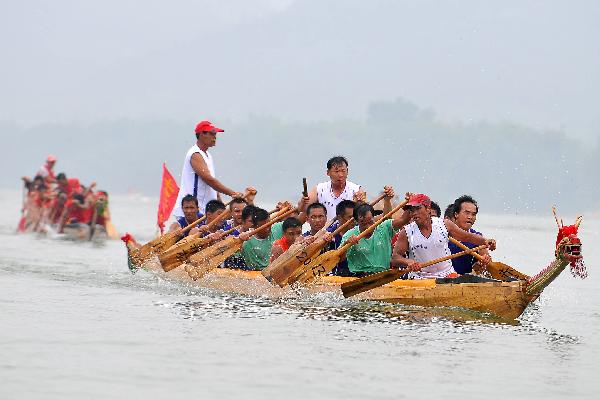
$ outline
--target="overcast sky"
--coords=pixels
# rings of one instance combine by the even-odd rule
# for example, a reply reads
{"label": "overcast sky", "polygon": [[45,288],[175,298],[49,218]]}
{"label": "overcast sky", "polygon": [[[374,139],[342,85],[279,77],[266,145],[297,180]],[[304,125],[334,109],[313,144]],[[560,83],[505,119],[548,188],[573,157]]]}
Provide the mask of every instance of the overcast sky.
{"label": "overcast sky", "polygon": [[29,1],[0,0],[0,119],[29,126],[49,122],[94,122],[106,119],[162,119],[195,121],[203,118],[241,120],[256,115],[303,121],[342,118],[364,118],[369,102],[402,97],[422,107],[432,107],[444,121],[505,120],[538,128],[563,129],[568,135],[596,140],[600,133],[600,1],[339,1],[247,0],[225,1],[176,0]]}

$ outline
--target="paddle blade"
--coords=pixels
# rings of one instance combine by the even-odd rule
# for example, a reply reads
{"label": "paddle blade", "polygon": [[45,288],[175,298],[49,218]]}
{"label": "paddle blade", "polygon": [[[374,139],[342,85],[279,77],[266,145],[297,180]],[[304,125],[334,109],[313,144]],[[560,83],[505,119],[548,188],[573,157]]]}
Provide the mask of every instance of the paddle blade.
{"label": "paddle blade", "polygon": [[119,239],[119,235],[116,229],[110,220],[107,220],[105,226],[108,237],[113,240]]}
{"label": "paddle blade", "polygon": [[164,271],[167,272],[178,267],[178,266],[187,261],[189,257],[203,249],[210,243],[210,240],[205,238],[197,238],[193,240],[187,241],[181,245],[178,243],[172,246],[159,255],[159,260]]}
{"label": "paddle blade", "polygon": [[231,236],[206,248],[190,257],[188,262],[186,265],[186,270],[192,279],[196,280],[201,278],[213,269],[218,267],[220,265],[228,258],[240,250],[244,242],[236,237]]}
{"label": "paddle blade", "polygon": [[486,267],[490,274],[493,279],[499,279],[497,280],[507,281],[516,279],[521,280],[529,280],[530,277],[520,272],[508,265],[501,262],[494,261],[489,263]]}
{"label": "paddle blade", "polygon": [[299,272],[301,273],[290,278],[289,283],[299,282],[305,284],[310,284],[319,278],[328,274],[334,269],[341,259],[341,254],[336,250],[331,250],[319,255],[314,259]]}
{"label": "paddle blade", "polygon": [[347,298],[386,284],[396,280],[401,277],[404,271],[401,271],[394,269],[373,274],[342,284],[341,287],[343,295]]}
{"label": "paddle blade", "polygon": [[304,270],[304,266],[309,264],[313,259],[315,255],[319,253],[326,244],[324,241],[317,240],[311,244],[303,243],[295,243],[290,246],[287,251],[280,256],[261,272],[269,281],[277,283],[281,288],[288,284],[291,277],[300,275]]}

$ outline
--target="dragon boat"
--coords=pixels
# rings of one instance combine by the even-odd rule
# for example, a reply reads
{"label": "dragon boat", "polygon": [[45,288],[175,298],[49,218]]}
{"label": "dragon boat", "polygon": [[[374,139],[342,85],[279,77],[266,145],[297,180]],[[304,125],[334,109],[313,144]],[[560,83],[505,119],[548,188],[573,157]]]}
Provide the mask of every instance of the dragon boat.
{"label": "dragon boat", "polygon": [[[581,243],[577,235],[580,217],[573,226],[560,226],[556,243],[554,260],[537,274],[531,277],[522,274],[509,267],[505,270],[496,271],[486,282],[464,283],[447,283],[443,280],[428,279],[416,280],[398,280],[370,290],[353,297],[359,300],[375,301],[427,307],[457,307],[495,316],[505,320],[513,320],[519,317],[531,302],[538,298],[544,289],[550,284],[570,265],[571,273],[582,278],[587,276],[581,253]],[[182,282],[190,286],[209,288],[227,292],[253,296],[263,296],[273,298],[293,298],[309,293],[334,293],[342,297],[341,285],[356,279],[348,277],[323,276],[311,285],[303,286],[281,287],[271,284],[260,272],[226,268],[216,268],[199,280],[193,280],[182,266],[168,272],[164,271],[156,256],[139,265],[144,269],[168,280]],[[133,248],[130,242],[125,241],[129,252]]]}

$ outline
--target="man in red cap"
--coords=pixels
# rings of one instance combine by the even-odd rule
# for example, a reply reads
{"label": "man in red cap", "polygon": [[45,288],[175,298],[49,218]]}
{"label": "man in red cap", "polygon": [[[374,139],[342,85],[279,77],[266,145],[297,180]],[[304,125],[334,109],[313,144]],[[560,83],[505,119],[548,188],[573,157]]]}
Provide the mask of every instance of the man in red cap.
{"label": "man in red cap", "polygon": [[48,155],[45,164],[41,166],[36,175],[39,175],[43,177],[47,185],[55,182],[56,178],[53,169],[57,159],[54,155]]}
{"label": "man in red cap", "polygon": [[197,198],[200,212],[204,214],[206,204],[210,201],[218,198],[218,193],[222,193],[234,197],[241,197],[244,195],[229,188],[219,181],[215,176],[215,169],[212,156],[208,151],[209,148],[215,146],[217,133],[225,131],[216,127],[210,122],[205,120],[198,123],[195,129],[195,133],[197,140],[195,144],[188,150],[184,162],[181,175],[180,190],[172,214],[176,218],[185,216],[181,207],[181,201],[186,195],[190,194]]}
{"label": "man in red cap", "polygon": [[[431,201],[426,194],[412,194],[405,208],[410,212],[411,222],[400,231],[392,253],[392,265],[396,267],[406,267],[414,272],[409,273],[409,278],[415,279],[438,278],[453,278],[457,275],[453,268],[451,260],[444,261],[427,267],[422,267],[422,263],[438,258],[450,255],[451,251],[448,246],[448,235],[458,240],[472,243],[478,246],[486,244],[490,250],[494,250],[496,246],[495,240],[487,239],[482,236],[468,232],[460,228],[452,221],[431,216]],[[408,252],[408,258],[404,257]]]}

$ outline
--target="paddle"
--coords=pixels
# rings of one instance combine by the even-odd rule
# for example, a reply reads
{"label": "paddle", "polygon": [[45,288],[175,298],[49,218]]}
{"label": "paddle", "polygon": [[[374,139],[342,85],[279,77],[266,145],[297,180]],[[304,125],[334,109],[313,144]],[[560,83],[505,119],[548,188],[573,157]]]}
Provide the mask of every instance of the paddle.
{"label": "paddle", "polygon": [[[217,243],[190,257],[187,264],[185,265],[185,269],[192,279],[196,280],[202,277],[225,261],[226,259],[240,250],[244,241],[238,237],[230,236],[225,239]],[[297,208],[289,209],[275,217],[268,222],[246,233],[248,237],[252,236],[267,228],[291,214],[297,211]]]}
{"label": "paddle", "polygon": [[[177,267],[187,260],[190,256],[210,244],[211,240],[205,237],[200,237],[204,232],[198,232],[189,236],[191,239],[185,241],[181,240],[177,243],[158,255],[159,260],[164,271],[167,272]],[[231,215],[231,210],[225,210],[215,217],[215,219],[206,225],[207,231],[209,231]]]}
{"label": "paddle", "polygon": [[[289,280],[289,285],[297,281],[305,284],[309,284],[313,282],[318,278],[330,273],[341,260],[346,252],[352,245],[350,243],[346,243],[338,248],[319,255],[303,268],[304,269],[300,275],[293,277]],[[383,216],[372,225],[357,236],[358,240],[359,240],[371,234],[377,226],[397,212],[408,203],[408,200],[404,200],[393,209]]]}
{"label": "paddle", "polygon": [[[489,271],[492,278],[504,281],[510,280],[508,279],[512,278],[516,278],[520,280],[529,280],[530,277],[518,271],[510,266],[500,262],[491,261],[485,268]],[[450,241],[463,250],[470,249],[465,245],[453,237],[449,237],[449,241]],[[471,254],[480,261],[481,261],[485,258],[477,253]]]}
{"label": "paddle", "polygon": [[115,227],[111,221],[110,219],[106,220],[105,221],[105,227],[109,238],[114,240],[119,238],[119,235]]}
{"label": "paddle", "polygon": [[[288,250],[275,260],[266,268],[262,272],[263,276],[268,280],[275,283],[281,287],[293,282],[288,280],[296,278],[305,272],[312,261],[314,256],[320,253],[325,246],[329,243],[322,238],[327,228],[324,228],[315,235],[315,240],[311,243],[304,242],[292,244]],[[354,220],[350,219],[335,230],[331,235],[334,236],[345,230]],[[386,196],[383,194],[369,204],[373,206],[383,199]]]}
{"label": "paddle", "polygon": [[[192,254],[196,253],[207,246],[210,243],[205,238],[200,236],[203,232],[198,232],[183,239],[159,255],[159,260],[164,271],[167,272],[177,267],[186,261]],[[215,220],[208,224],[209,230],[214,226],[214,222],[220,220]],[[278,210],[276,208],[268,213],[272,214]]]}
{"label": "paddle", "polygon": [[135,265],[141,264],[149,258],[155,253],[160,253],[174,245],[182,235],[190,230],[195,226],[206,219],[205,215],[184,228],[176,231],[166,233],[166,234],[154,239],[137,249],[131,249],[130,254],[132,261]]}
{"label": "paddle", "polygon": [[[350,297],[355,295],[389,283],[398,279],[404,274],[410,271],[409,269],[401,269],[403,270],[392,269],[370,275],[347,282],[341,285],[342,292],[345,297]],[[487,247],[487,245],[482,245],[471,249],[470,249],[454,254],[434,259],[422,264],[422,268],[432,265],[464,255],[473,253]]]}
{"label": "paddle", "polygon": [[304,197],[308,197],[308,193],[307,180],[305,176],[303,179],[303,195]]}
{"label": "paddle", "polygon": [[94,210],[92,218],[90,222],[90,227],[88,241],[91,241],[94,235],[95,231],[96,222],[98,217],[98,213],[97,202],[94,202]]}

